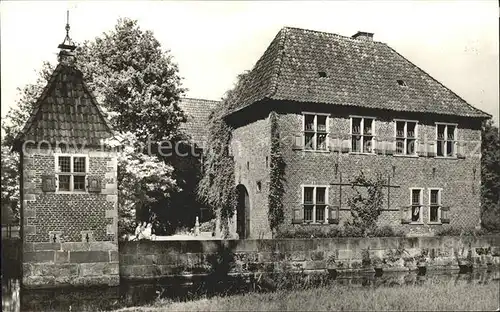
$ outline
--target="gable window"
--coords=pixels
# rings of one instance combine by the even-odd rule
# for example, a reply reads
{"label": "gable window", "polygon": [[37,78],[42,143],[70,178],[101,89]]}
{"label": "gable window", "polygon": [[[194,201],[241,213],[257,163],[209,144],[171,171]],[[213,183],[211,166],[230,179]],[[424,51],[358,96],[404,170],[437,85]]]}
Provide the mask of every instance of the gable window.
{"label": "gable window", "polygon": [[326,151],[327,149],[328,119],[326,114],[319,114],[303,113],[303,125],[305,150],[321,150]]}
{"label": "gable window", "polygon": [[351,117],[351,151],[357,153],[373,153],[374,137],[374,126],[375,122],[373,117]]}
{"label": "gable window", "polygon": [[432,223],[440,223],[441,218],[440,213],[441,215],[441,190],[439,189],[430,189],[429,192],[429,222]]}
{"label": "gable window", "polygon": [[58,191],[79,192],[85,192],[86,188],[87,164],[87,157],[80,155],[56,155],[56,165],[57,187]]}
{"label": "gable window", "polygon": [[417,126],[417,121],[410,121],[396,120],[396,145],[395,154],[400,155],[416,155],[416,148]]}
{"label": "gable window", "polygon": [[411,189],[411,222],[414,223],[421,223],[422,221],[422,189]]}
{"label": "gable window", "polygon": [[442,124],[440,123],[436,125],[436,130],[437,134],[436,155],[439,157],[456,157],[456,131],[457,127],[456,124]]}
{"label": "gable window", "polygon": [[303,195],[304,217],[304,222],[326,223],[327,213],[326,211],[327,207],[328,190],[326,186],[307,186],[303,188]]}

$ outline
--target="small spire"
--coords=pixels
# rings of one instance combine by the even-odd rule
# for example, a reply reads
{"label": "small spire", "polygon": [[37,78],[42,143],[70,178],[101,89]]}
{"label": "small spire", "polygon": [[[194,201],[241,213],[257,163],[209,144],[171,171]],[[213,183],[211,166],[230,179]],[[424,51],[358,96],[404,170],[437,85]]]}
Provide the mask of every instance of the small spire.
{"label": "small spire", "polygon": [[63,42],[57,46],[59,47],[57,48],[61,49],[58,56],[59,62],[64,64],[67,65],[73,65],[75,61],[75,57],[73,53],[73,52],[76,48],[76,47],[73,42],[69,35],[70,26],[69,23],[69,9],[67,12],[67,22],[65,27],[66,33],[66,35]]}

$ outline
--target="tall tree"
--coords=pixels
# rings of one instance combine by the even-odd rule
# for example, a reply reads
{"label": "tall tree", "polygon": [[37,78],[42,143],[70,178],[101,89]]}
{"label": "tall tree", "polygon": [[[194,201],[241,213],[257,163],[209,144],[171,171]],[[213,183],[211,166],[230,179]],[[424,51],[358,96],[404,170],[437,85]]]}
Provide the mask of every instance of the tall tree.
{"label": "tall tree", "polygon": [[[178,69],[169,51],[164,51],[151,31],[140,29],[136,20],[126,19],[119,19],[114,29],[93,40],[84,42],[76,49],[77,66],[82,72],[87,85],[101,105],[115,131],[119,133],[116,139],[125,145],[119,157],[118,187],[120,199],[119,208],[126,227],[130,227],[135,215],[134,209],[149,211],[151,207],[167,200],[171,193],[178,190],[173,176],[173,168],[160,157],[154,154],[154,147],[159,140],[179,137],[179,124],[185,120],[185,115],[178,105],[178,101],[185,91],[181,86],[181,79],[178,73]],[[8,146],[27,120],[36,101],[47,82],[55,66],[45,62],[39,73],[39,79],[33,84],[29,84],[20,90],[20,98],[17,106],[11,108],[2,124],[5,135],[2,145]],[[8,178],[18,181],[19,171],[11,172]],[[147,148],[150,141],[152,148]],[[2,190],[2,201],[5,194]]]}
{"label": "tall tree", "polygon": [[492,120],[488,120],[483,124],[482,135],[482,144],[481,149],[482,153],[481,166],[481,176],[482,186],[481,190],[482,196],[482,214],[481,218],[483,227],[492,231],[500,231],[500,140],[499,129],[495,127]]}

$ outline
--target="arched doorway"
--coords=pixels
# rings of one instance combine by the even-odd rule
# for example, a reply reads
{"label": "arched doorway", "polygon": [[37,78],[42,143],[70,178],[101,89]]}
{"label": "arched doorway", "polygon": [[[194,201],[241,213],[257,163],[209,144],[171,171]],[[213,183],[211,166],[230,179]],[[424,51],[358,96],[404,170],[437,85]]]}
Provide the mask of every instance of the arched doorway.
{"label": "arched doorway", "polygon": [[249,237],[250,231],[250,204],[249,195],[245,186],[241,184],[237,186],[237,192],[238,200],[236,212],[237,214],[237,228],[236,230],[238,234],[240,239],[244,239]]}

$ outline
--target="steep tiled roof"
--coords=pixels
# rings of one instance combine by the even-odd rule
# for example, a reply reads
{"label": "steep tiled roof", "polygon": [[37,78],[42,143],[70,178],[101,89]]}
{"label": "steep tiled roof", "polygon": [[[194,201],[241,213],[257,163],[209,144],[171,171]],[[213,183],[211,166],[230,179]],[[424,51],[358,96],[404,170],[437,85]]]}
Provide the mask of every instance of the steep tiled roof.
{"label": "steep tiled roof", "polygon": [[[240,97],[235,111],[264,99],[322,103],[336,105],[345,105],[397,111],[433,113],[460,116],[489,118],[490,115],[470,105],[450,90],[384,43],[360,39],[355,39],[334,34],[309,30],[285,27],[280,31],[252,70],[244,88],[245,92]],[[397,80],[402,80],[406,86],[401,86]]]}
{"label": "steep tiled roof", "polygon": [[187,121],[181,125],[180,129],[190,136],[192,141],[200,146],[203,146],[203,142],[206,141],[208,133],[208,126],[209,116],[212,111],[220,102],[218,101],[190,98],[181,98],[179,104],[180,108],[184,111],[187,116]]}
{"label": "steep tiled roof", "polygon": [[32,140],[36,142],[45,141],[52,142],[65,142],[73,144],[99,145],[101,139],[111,137],[112,131],[105,119],[104,115],[92,94],[84,83],[82,72],[72,66],[59,63],[38,100],[30,117],[23,129],[16,138],[17,142]]}

